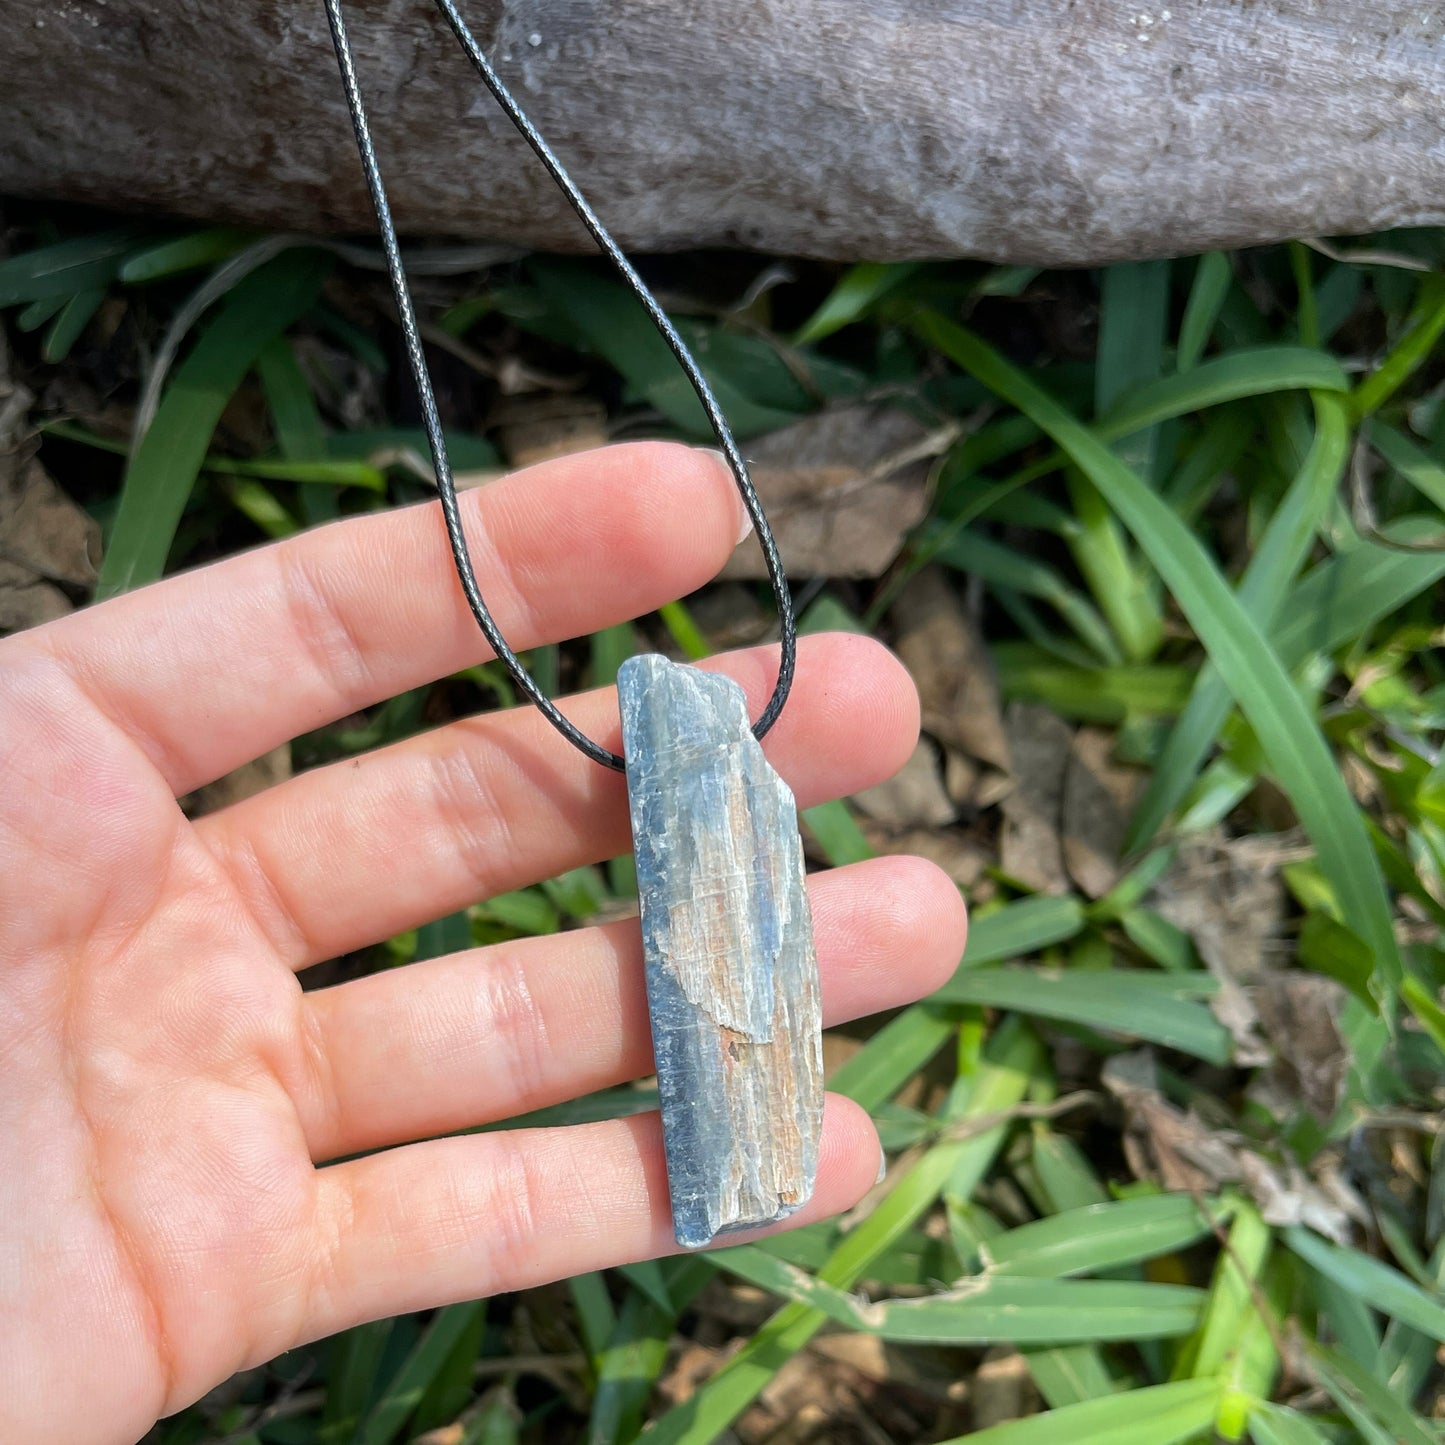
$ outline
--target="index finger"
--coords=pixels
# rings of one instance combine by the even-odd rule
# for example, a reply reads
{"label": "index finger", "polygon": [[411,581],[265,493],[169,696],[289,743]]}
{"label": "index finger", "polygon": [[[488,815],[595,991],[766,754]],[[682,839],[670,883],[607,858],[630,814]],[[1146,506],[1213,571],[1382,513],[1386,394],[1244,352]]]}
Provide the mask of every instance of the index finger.
{"label": "index finger", "polygon": [[[45,648],[113,722],[140,743],[177,794],[188,792],[301,733],[490,656],[455,575],[438,504],[431,503],[344,521],[156,584],[22,635],[7,645]],[[460,496],[462,514],[482,591],[508,641],[518,650],[592,631],[645,613],[709,581],[734,547],[744,516],[730,476],[718,456],[674,443],[625,444],[543,463]]]}

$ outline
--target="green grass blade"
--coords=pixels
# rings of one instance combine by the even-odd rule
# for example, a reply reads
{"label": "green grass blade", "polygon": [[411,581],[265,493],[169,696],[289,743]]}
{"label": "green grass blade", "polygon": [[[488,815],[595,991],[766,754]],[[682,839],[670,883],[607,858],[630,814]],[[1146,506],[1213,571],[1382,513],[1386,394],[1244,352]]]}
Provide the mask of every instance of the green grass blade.
{"label": "green grass blade", "polygon": [[1034,1130],[1030,1159],[1040,1184],[1047,1195],[1047,1201],[1056,1212],[1080,1209],[1108,1202],[1108,1194],[1080,1147],[1071,1139],[1039,1124]]}
{"label": "green grass blade", "polygon": [[1214,1416],[1217,1388],[1212,1381],[1191,1380],[1143,1388],[995,1426],[947,1442],[943,1445],[1177,1445],[1208,1429]]}
{"label": "green grass blade", "polygon": [[1131,554],[1118,521],[1095,486],[1075,469],[1068,469],[1067,480],[1077,525],[1069,531],[1067,542],[1099,608],[1105,614],[1128,662],[1145,663],[1156,654],[1163,637],[1163,619],[1148,571]]}
{"label": "green grass blade", "polygon": [[1440,1445],[1427,1423],[1396,1398],[1362,1363],[1342,1352],[1315,1345],[1309,1348],[1310,1357],[1322,1384],[1371,1445]]}
{"label": "green grass blade", "polygon": [[[1285,667],[1295,667],[1313,651],[1331,652],[1359,638],[1377,622],[1445,578],[1445,553],[1407,553],[1369,540],[1316,566],[1293,591],[1281,613],[1274,637],[1277,653]],[[1437,518],[1419,516],[1399,519],[1388,527],[1391,535],[1406,541],[1426,541],[1439,535]]]}
{"label": "green grass blade", "polygon": [[396,1375],[387,1385],[355,1437],[356,1445],[388,1445],[397,1438],[442,1369],[457,1342],[485,1316],[485,1301],[452,1305],[438,1312],[428,1325]]}
{"label": "green grass blade", "polygon": [[897,1015],[874,1034],[858,1053],[849,1058],[829,1081],[830,1089],[853,1099],[871,1112],[880,1108],[957,1033],[956,1011],[918,1004]]}
{"label": "green grass blade", "polygon": [[1160,493],[1168,504],[1185,522],[1192,522],[1203,510],[1220,485],[1251,445],[1253,428],[1245,424],[1238,408],[1209,413],[1199,432],[1173,472],[1164,483]]}
{"label": "green grass blade", "polygon": [[323,1421],[316,1438],[323,1445],[351,1445],[367,1407],[377,1389],[377,1378],[385,1350],[395,1327],[395,1320],[388,1319],[360,1325],[334,1338],[330,1345],[330,1361]]}
{"label": "green grass blade", "polygon": [[42,357],[46,363],[55,364],[65,359],[104,300],[107,293],[102,289],[96,288],[75,293],[65,302],[46,334],[42,347]]}
{"label": "green grass blade", "polygon": [[1204,974],[1156,974],[1120,969],[1063,971],[1038,968],[1009,967],[963,970],[930,997],[933,1002],[962,1003],[1015,1011],[1151,1041],[1221,1065],[1229,1063],[1233,1047],[1227,1030],[1199,999],[1205,988],[1213,992],[1214,982]]}
{"label": "green grass blade", "polygon": [[615,684],[620,667],[636,650],[636,631],[632,623],[624,622],[603,629],[592,635],[590,651],[590,678],[592,687],[601,687]]}
{"label": "green grass blade", "polygon": [[818,845],[831,865],[835,867],[867,860],[876,855],[845,802],[839,798],[801,811],[800,817],[802,825]]}
{"label": "green grass blade", "polygon": [[[1349,379],[1337,360],[1326,352],[1306,347],[1275,344],[1243,347],[1206,362],[1184,375],[1166,376],[1133,389],[1093,425],[1103,440],[1113,441],[1146,427],[1195,412],[1206,412],[1228,402],[1294,390],[1347,392]],[[1188,515],[1202,505],[1207,485],[1229,467],[1248,443],[1252,426],[1235,412],[1213,417],[1198,445],[1186,455],[1164,490],[1172,504]],[[1031,443],[1039,430],[1027,417],[1007,416],[960,444],[957,454],[978,468]],[[1012,488],[1055,472],[1064,458],[1057,450],[1033,462],[1008,481],[994,484],[1004,489],[1005,508],[1018,505],[1006,500]],[[979,436],[999,438],[997,445],[979,443]],[[993,502],[981,509],[993,515]]]}
{"label": "green grass blade", "polygon": [[589,1445],[614,1445],[625,1436],[629,1439],[641,1421],[643,1401],[666,1360],[674,1318],[670,1310],[665,1311],[634,1291],[623,1304],[612,1339],[601,1357],[586,1439]]}
{"label": "green grass blade", "polygon": [[1109,1373],[1101,1351],[1088,1345],[1074,1345],[1030,1348],[1023,1351],[1025,1360],[1037,1386],[1050,1408],[1056,1409],[1112,1395],[1119,1388]]}
{"label": "green grass blade", "polygon": [[[1386,1332],[1379,1358],[1379,1373],[1396,1395],[1404,1400],[1412,1400],[1423,1386],[1435,1363],[1438,1347],[1429,1337],[1396,1321],[1392,1321]],[[1445,1243],[1437,1242],[1427,1266],[1427,1277],[1438,1285],[1445,1285]]]}
{"label": "green grass blade", "polygon": [[225,485],[223,489],[233,503],[259,530],[272,539],[281,539],[292,535],[299,530],[299,524],[269,489],[254,479],[239,478]]}
{"label": "green grass blade", "polygon": [[1025,1344],[1063,1343],[1176,1337],[1196,1326],[1204,1301],[1204,1291],[1187,1287],[1111,1281],[1042,1279],[1025,1277],[982,1277],[962,1281],[954,1290],[924,1298],[867,1303],[760,1250],[745,1246],[717,1252],[717,1263],[750,1283],[821,1312],[837,1323],[894,1342],[975,1345],[999,1342]]}
{"label": "green grass blade", "polygon": [[569,1278],[568,1286],[578,1318],[584,1342],[594,1361],[598,1360],[609,1345],[616,1326],[616,1316],[603,1276],[595,1271]]}
{"label": "green grass blade", "polygon": [[646,1297],[663,1309],[670,1310],[674,1307],[661,1262],[657,1260],[647,1260],[619,1267],[617,1272]]}
{"label": "green grass blade", "polygon": [[1431,275],[1425,279],[1408,328],[1377,369],[1361,383],[1351,397],[1351,413],[1356,420],[1372,416],[1432,354],[1436,343],[1445,332],[1445,276]]}
{"label": "green grass blade", "polygon": [[492,1388],[482,1400],[475,1414],[470,1413],[464,1427],[464,1433],[456,1445],[519,1445],[524,1416],[515,1399],[511,1386],[505,1382]]}
{"label": "green grass blade", "polygon": [[[1163,260],[1126,263],[1106,268],[1101,275],[1097,356],[1094,376],[1095,412],[1103,415],[1125,393],[1161,375],[1168,319],[1171,261]],[[1120,451],[1147,476],[1152,472],[1158,433],[1152,427],[1121,437]]]}
{"label": "green grass blade", "polygon": [[1254,1333],[1258,1320],[1259,1281],[1273,1248],[1273,1234],[1252,1204],[1239,1203],[1228,1237],[1228,1246],[1217,1255],[1204,1316],[1198,1333],[1184,1349],[1175,1374],[1216,1380],[1221,1390],[1215,1429],[1227,1439],[1238,1439],[1244,1432],[1249,1403],[1240,1401],[1236,1371],[1242,1367],[1241,1352],[1247,1343],[1254,1346],[1250,1355],[1258,1354]]}
{"label": "green grass blade", "polygon": [[792,337],[793,345],[804,345],[816,342],[853,323],[863,319],[877,302],[919,271],[923,263],[905,263],[897,264],[866,262],[851,266],[807,322]]}
{"label": "green grass blade", "polygon": [[1103,1270],[1181,1250],[1210,1234],[1229,1210],[1185,1194],[1159,1194],[1071,1209],[1010,1230],[987,1241],[981,1251],[985,1268],[992,1274],[1055,1278]]}
{"label": "green grass blade", "polygon": [[1390,904],[1380,866],[1361,816],[1319,727],[1261,632],[1197,540],[1163,502],[1090,431],[997,352],[962,328],[931,315],[916,323],[921,334],[994,391],[1037,421],[1091,479],[1130,528],[1192,625],[1255,732],[1272,771],[1289,796],[1338,899],[1345,922],[1371,946],[1381,984],[1389,989],[1402,975]]}
{"label": "green grass blade", "polygon": [[1039,896],[1016,901],[972,921],[963,960],[963,967],[971,968],[1022,957],[1075,937],[1085,926],[1085,912],[1080,902],[1074,897]]}
{"label": "green grass blade", "polygon": [[936,549],[936,556],[946,564],[997,587],[1004,587],[1048,602],[1103,663],[1122,662],[1121,651],[1103,617],[1079,590],[1069,585],[1055,568],[1007,547],[979,533],[961,530]]}
{"label": "green grass blade", "polygon": [[1305,345],[1317,347],[1320,343],[1320,322],[1313,280],[1313,265],[1311,251],[1300,242],[1292,241],[1288,246],[1291,269],[1296,283],[1297,301],[1297,325],[1300,338]]}
{"label": "green grass blade", "polygon": [[327,456],[326,432],[310,386],[290,344],[283,336],[276,336],[258,352],[256,369],[270,410],[278,451],[289,461],[316,461]]}
{"label": "green grass blade", "polygon": [[[1310,543],[1331,502],[1349,451],[1349,435],[1343,405],[1332,396],[1318,395],[1315,402],[1317,428],[1311,451],[1268,525],[1242,577],[1237,594],[1240,602],[1262,626],[1269,629],[1306,557]],[[1211,663],[1200,672],[1189,701],[1166,742],[1145,793],[1134,814],[1125,843],[1125,851],[1135,851],[1149,841],[1191,788],[1233,705],[1229,687]]]}
{"label": "green grass blade", "polygon": [[1223,252],[1210,252],[1200,257],[1192,281],[1178,339],[1176,362],[1179,372],[1186,372],[1198,364],[1213,331],[1232,279],[1230,258]]}
{"label": "green grass blade", "polygon": [[245,277],[226,298],[174,375],[151,426],[136,449],[122,487],[118,508],[96,589],[98,600],[156,580],[163,572],[176,529],[222,412],[264,345],[282,333],[313,305],[331,262],[317,252],[287,252]]}
{"label": "green grass blade", "polygon": [[227,259],[255,239],[253,234],[234,229],[197,230],[132,252],[120,267],[119,279],[127,284],[147,283],[198,268],[207,268]]}
{"label": "green grass blade", "polygon": [[1216,1417],[1215,1430],[1227,1441],[1239,1441],[1245,1437],[1251,1412],[1259,1399],[1268,1397],[1274,1388],[1280,1369],[1278,1322],[1288,1316],[1289,1304],[1284,1291],[1285,1271],[1270,1269],[1277,1286],[1264,1298],[1269,1312],[1256,1308],[1246,1319],[1241,1333],[1218,1376],[1224,1386]]}
{"label": "green grass blade", "polygon": [[378,493],[386,492],[386,475],[365,463],[332,460],[304,461],[226,458],[211,454],[204,459],[202,471],[328,488],[355,487]]}
{"label": "green grass blade", "polygon": [[1445,1343],[1445,1298],[1426,1291],[1396,1269],[1358,1251],[1332,1243],[1298,1225],[1283,1231],[1283,1238],[1291,1250],[1314,1269],[1366,1304],[1439,1342]]}
{"label": "green grass blade", "polygon": [[15,319],[16,328],[23,333],[29,333],[37,330],[57,315],[67,304],[67,299],[64,295],[41,297],[25,306],[18,314]]}
{"label": "green grass blade", "polygon": [[1098,668],[1061,663],[1031,643],[1008,641],[995,643],[991,650],[1004,698],[1041,702],[1062,716],[1084,721],[1122,723],[1127,717],[1176,714],[1186,705],[1196,672],[1183,667],[1154,664],[1131,667]]}
{"label": "green grass blade", "polygon": [[1317,1317],[1328,1322],[1332,1337],[1339,1346],[1353,1357],[1364,1360],[1379,1361],[1382,1355],[1382,1339],[1378,1317],[1372,1308],[1360,1297],[1342,1286],[1332,1277],[1313,1270],[1306,1270],[1306,1276],[1315,1301]]}
{"label": "green grass blade", "polygon": [[1254,1408],[1249,1417],[1249,1432],[1255,1445],[1332,1445],[1331,1437],[1323,1433],[1308,1417],[1286,1407],[1263,1403]]}
{"label": "green grass blade", "polygon": [[1291,344],[1239,349],[1211,359],[1185,374],[1164,377],[1125,395],[1114,409],[1100,417],[1096,427],[1100,435],[1110,440],[1147,425],[1246,398],[1299,389],[1339,394],[1348,391],[1348,378],[1337,360],[1327,352]]}
{"label": "green grass blade", "polygon": [[102,289],[114,279],[126,255],[135,248],[143,233],[133,228],[125,228],[72,239],[36,248],[0,261],[0,308],[27,304],[43,298],[66,297],[90,290]]}
{"label": "green grass blade", "polygon": [[659,1263],[665,1274],[668,1293],[677,1306],[663,1307],[636,1290],[630,1293],[620,1309],[614,1334],[599,1364],[586,1438],[587,1445],[616,1445],[620,1441],[633,1439],[641,1425],[647,1397],[669,1358],[669,1347],[678,1309],[685,1308],[716,1274],[712,1261],[705,1257],[687,1256]]}
{"label": "green grass blade", "polygon": [[1378,422],[1372,422],[1366,434],[1371,444],[1392,467],[1434,505],[1445,511],[1445,465],[1396,429]]}
{"label": "green grass blade", "polygon": [[[703,409],[667,344],[627,289],[577,261],[535,257],[528,265],[529,273],[554,314],[564,317],[589,349],[606,360],[627,382],[682,431],[700,438],[713,434]],[[756,400],[741,388],[738,375],[722,375],[708,341],[696,347],[699,364],[737,436],[744,437],[781,428],[796,420],[806,405],[788,410]],[[744,342],[761,365],[765,355],[776,363],[776,355],[761,339],[749,337]]]}
{"label": "green grass blade", "polygon": [[678,600],[663,604],[658,610],[659,616],[674,641],[690,661],[697,661],[709,656],[712,650],[687,607]]}

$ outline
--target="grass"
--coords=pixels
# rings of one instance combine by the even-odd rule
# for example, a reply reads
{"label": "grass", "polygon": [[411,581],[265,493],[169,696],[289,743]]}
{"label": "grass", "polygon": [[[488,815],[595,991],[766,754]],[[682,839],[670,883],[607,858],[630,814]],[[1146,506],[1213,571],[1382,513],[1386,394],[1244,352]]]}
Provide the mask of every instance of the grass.
{"label": "grass", "polygon": [[[155,1445],[558,1441],[759,1442],[787,1423],[757,1403],[824,1331],[871,1334],[971,1381],[985,1348],[1014,1350],[1030,1382],[1016,1416],[961,1435],[942,1406],[908,1438],[1000,1445],[1144,1445],[1248,1439],[1261,1445],[1440,1440],[1437,1349],[1445,1339],[1445,1173],[1434,1143],[1445,1059],[1445,763],[1440,581],[1445,574],[1445,236],[1416,232],[1377,240],[1367,264],[1327,260],[1303,246],[1122,266],[1089,277],[969,264],[792,268],[782,283],[750,292],[738,257],[659,262],[672,307],[741,436],[763,435],[828,405],[884,394],[930,422],[965,423],[936,472],[931,509],[888,577],[826,587],[809,615],[894,638],[891,603],[925,564],[942,565],[980,618],[1005,702],[1033,703],[1097,729],[1145,781],[1127,833],[1124,875],[1103,897],[1037,894],[1002,870],[992,803],[962,824],[986,862],[969,889],[976,922],[958,973],[931,999],[863,1028],[831,1084],[873,1110],[896,1161],[888,1183],[857,1216],[753,1245],[597,1274],[524,1295],[370,1325],[288,1357],[156,1429]],[[324,519],[425,494],[406,453],[425,451],[385,365],[393,329],[362,275],[314,249],[271,250],[246,234],[53,224],[37,214],[0,270],[0,296],[32,368],[88,376],[134,357],[174,318],[195,322],[138,445],[87,415],[54,419],[41,455],[62,480],[99,474],[82,498],[107,529],[103,592]],[[541,257],[439,286],[435,325],[477,355],[581,383],[606,402],[614,432],[702,437],[701,414],[638,310],[591,264]],[[1203,937],[1167,917],[1157,891],[1199,842],[1283,833],[1294,839],[1270,972],[1294,981],[1331,978],[1334,1093],[1324,1108],[1279,1062],[1281,1035],[1243,1040]],[[372,969],[495,939],[576,926],[629,897],[626,859],[476,905],[348,962]],[[479,667],[296,743],[299,764],[361,751],[479,703],[511,704],[504,678]],[[531,659],[550,686],[608,679],[639,639],[631,625]],[[868,856],[876,838],[842,802],[805,815],[814,855],[836,863]],[[1217,1140],[1244,1169],[1167,1173],[1161,1117]],[[696,659],[713,646],[701,609],[678,603],[639,625],[649,639]],[[458,466],[497,466],[496,436],[476,421],[496,388],[483,388],[457,429]],[[618,1089],[536,1116],[552,1124],[634,1111],[647,1096]],[[726,1357],[716,1350],[720,1298],[772,1301]],[[864,1416],[887,1380],[826,1421],[818,1440],[880,1439]],[[1126,1108],[1123,1073],[1148,1045],[1153,1132]],[[668,1382],[682,1344],[708,1338],[714,1361],[689,1393]],[[1393,246],[1430,270],[1395,269],[1375,259]]]}

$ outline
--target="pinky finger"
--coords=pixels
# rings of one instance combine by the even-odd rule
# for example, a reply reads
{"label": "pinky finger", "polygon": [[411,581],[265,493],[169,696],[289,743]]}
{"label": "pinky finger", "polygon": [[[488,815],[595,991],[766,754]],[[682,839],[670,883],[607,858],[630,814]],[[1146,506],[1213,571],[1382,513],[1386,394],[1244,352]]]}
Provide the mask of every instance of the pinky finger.
{"label": "pinky finger", "polygon": [[[658,1114],[594,1124],[455,1137],[412,1145],[320,1170],[317,1225],[326,1248],[302,1338],[314,1339],[368,1320],[534,1286],[571,1275],[675,1252]],[[795,1226],[841,1212],[856,1203],[875,1182],[880,1156],[877,1134],[866,1113],[846,1098],[827,1096],[817,1183],[812,1201],[788,1222]]]}

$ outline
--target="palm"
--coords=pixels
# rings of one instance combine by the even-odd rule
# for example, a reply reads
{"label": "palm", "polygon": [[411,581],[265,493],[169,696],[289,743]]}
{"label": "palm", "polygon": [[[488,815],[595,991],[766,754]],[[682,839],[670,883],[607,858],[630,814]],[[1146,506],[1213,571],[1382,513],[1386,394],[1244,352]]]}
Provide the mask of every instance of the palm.
{"label": "palm", "polygon": [[[626,848],[621,782],[573,753],[530,712],[465,721],[347,764],[305,775],[192,825],[174,798],[290,736],[476,659],[479,646],[448,581],[438,519],[425,509],[344,525],[112,603],[0,646],[0,1060],[0,1142],[17,1166],[0,1171],[0,1270],[8,1307],[0,1339],[0,1436],[125,1442],[237,1369],[360,1320],[511,1288],[665,1251],[671,1243],[656,1118],[457,1138],[454,1133],[646,1073],[650,1060],[635,926],[621,924],[464,954],[304,994],[296,971],[477,899]],[[491,489],[477,510],[497,576],[528,579],[546,613],[499,588],[496,609],[524,646],[638,613],[703,581],[725,555],[737,515],[717,468],[693,454],[652,446],[552,466]],[[822,877],[813,890],[827,1013],[836,1020],[914,998],[957,958],[962,918],[953,890],[924,864],[893,860]],[[876,647],[825,637],[803,654],[798,691],[769,749],[805,803],[877,781],[906,756],[917,720],[907,681]],[[861,1113],[831,1100],[813,1217],[848,1206],[873,1179],[877,1141]],[[593,695],[568,709],[595,736],[615,731],[615,702]],[[603,526],[566,529],[583,466]],[[767,691],[769,661],[756,653],[727,663],[756,699]]]}

